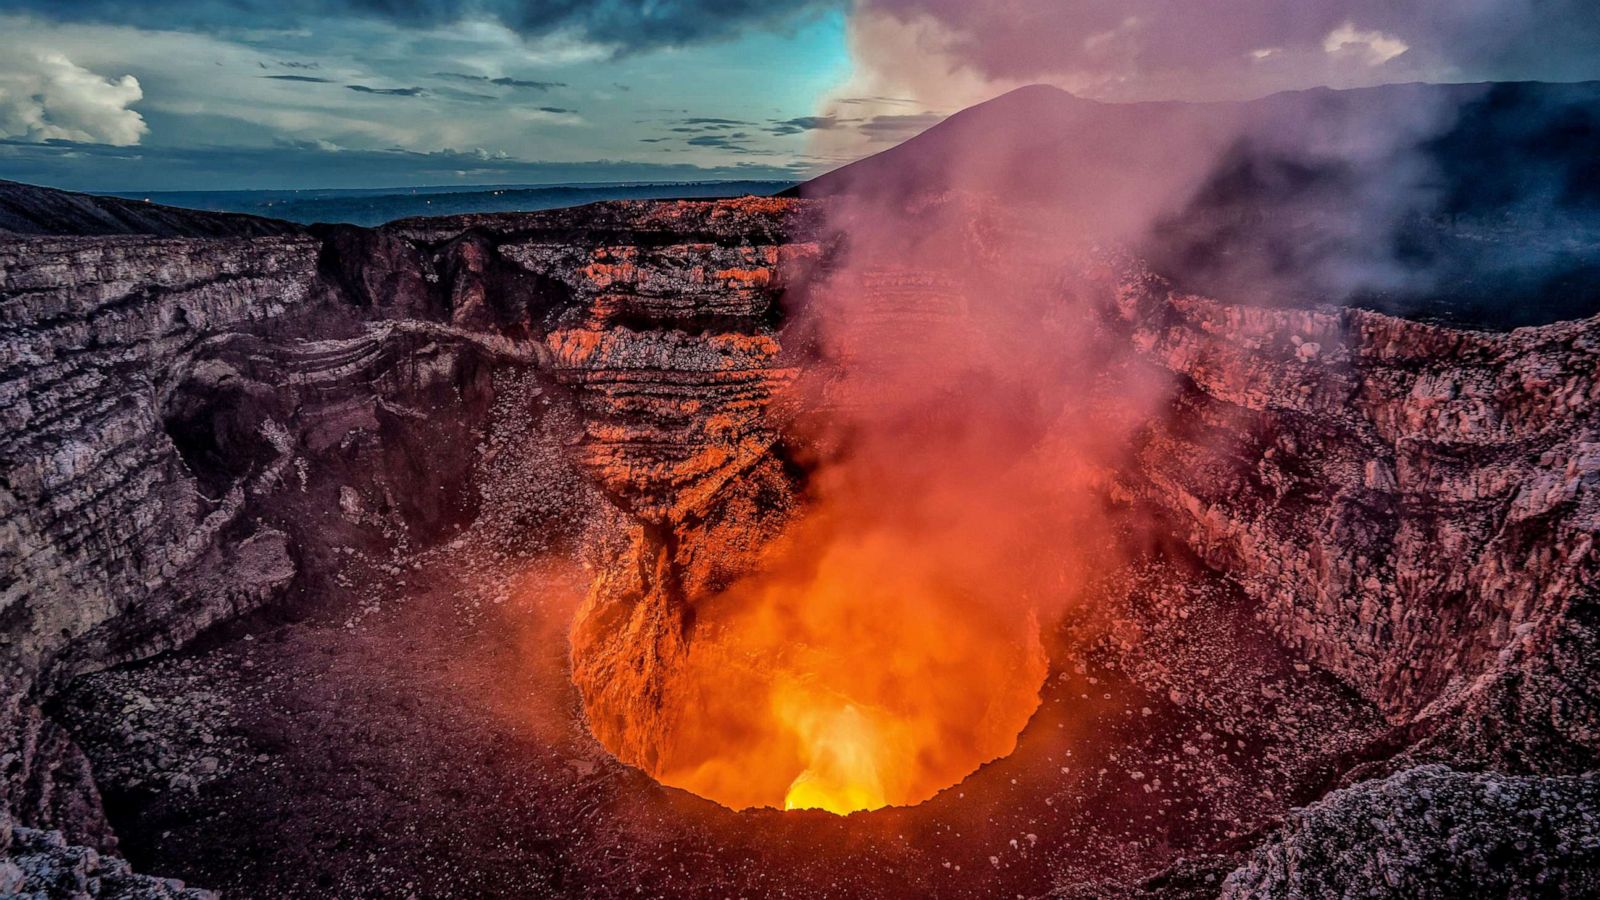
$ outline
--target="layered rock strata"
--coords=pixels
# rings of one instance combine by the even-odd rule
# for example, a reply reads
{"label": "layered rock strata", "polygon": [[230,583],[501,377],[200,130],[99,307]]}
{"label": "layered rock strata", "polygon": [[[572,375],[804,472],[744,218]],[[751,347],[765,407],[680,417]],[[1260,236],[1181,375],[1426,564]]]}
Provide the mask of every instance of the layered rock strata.
{"label": "layered rock strata", "polygon": [[[1292,647],[1341,676],[1403,723],[1421,714],[1432,717],[1491,691],[1561,693],[1559,713],[1502,738],[1518,742],[1545,728],[1592,760],[1597,739],[1593,668],[1577,663],[1570,642],[1588,640],[1597,564],[1593,546],[1600,529],[1600,421],[1600,321],[1588,320],[1499,333],[1464,332],[1353,309],[1324,312],[1236,307],[1171,291],[1156,278],[1122,276],[1119,309],[1138,348],[1181,379],[1175,408],[1164,427],[1151,428],[1128,481],[1131,492],[1163,509],[1200,556],[1234,576],[1260,603],[1260,613]],[[1538,679],[1530,670],[1557,653],[1567,661]]]}

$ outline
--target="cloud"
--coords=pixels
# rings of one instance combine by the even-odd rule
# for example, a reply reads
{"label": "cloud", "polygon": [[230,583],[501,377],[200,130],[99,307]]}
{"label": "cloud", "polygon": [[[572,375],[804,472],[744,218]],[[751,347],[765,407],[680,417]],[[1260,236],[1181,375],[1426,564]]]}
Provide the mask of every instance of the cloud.
{"label": "cloud", "polygon": [[501,23],[526,37],[572,36],[618,53],[697,44],[734,37],[751,31],[782,28],[808,15],[839,7],[841,0],[677,0],[673,2],[537,0],[290,0],[145,0],[130,3],[126,0],[9,0],[11,10],[33,12],[55,20],[124,24],[163,29],[191,30],[256,28],[278,30],[333,19],[373,19],[416,28],[450,25],[470,18]]}
{"label": "cloud", "polygon": [[783,120],[775,120],[767,130],[771,133],[777,135],[791,135],[809,131],[826,130],[839,127],[848,121],[835,116],[804,116]]}
{"label": "cloud", "polygon": [[494,95],[458,90],[453,88],[440,86],[432,89],[432,94],[444,98],[452,100],[475,103],[485,103],[500,102],[502,98]]}
{"label": "cloud", "polygon": [[736,132],[725,135],[718,134],[712,135],[702,135],[687,139],[686,143],[698,146],[725,146],[746,141],[749,136],[743,132]]}
{"label": "cloud", "polygon": [[504,87],[520,88],[547,91],[568,86],[565,82],[527,80],[508,77],[493,77],[453,72],[434,72],[434,77],[446,78]]}
{"label": "cloud", "polygon": [[37,51],[0,39],[0,137],[31,142],[68,141],[124,146],[138,145],[149,130],[142,116],[129,107],[144,97],[139,81],[130,74],[115,78],[104,77],[72,62],[62,53]]}
{"label": "cloud", "polygon": [[1410,46],[1403,40],[1376,30],[1361,31],[1348,21],[1329,33],[1323,41],[1323,48],[1326,53],[1333,55],[1354,53],[1362,57],[1367,65],[1380,65],[1408,51]]}
{"label": "cloud", "polygon": [[366,94],[389,96],[412,97],[427,96],[427,91],[421,87],[389,88],[376,88],[360,84],[352,84],[345,86],[350,90]]}
{"label": "cloud", "polygon": [[[680,123],[666,129],[673,134],[713,134],[730,132],[739,129],[754,127],[755,123],[750,121],[717,117],[688,117],[671,120]],[[742,132],[739,136],[744,136]]]}
{"label": "cloud", "polygon": [[869,97],[847,97],[835,98],[833,102],[842,104],[855,105],[915,105],[917,101],[907,98],[901,98],[877,96]]}
{"label": "cloud", "polygon": [[689,146],[694,147],[718,149],[738,153],[763,154],[770,152],[750,146],[750,136],[747,132],[739,131],[728,133],[704,134],[689,138],[684,142]]}
{"label": "cloud", "polygon": [[[43,17],[0,14],[0,44],[57,50],[80,66],[103,75],[136,74],[144,99],[133,105],[151,130],[141,143],[209,147],[276,146],[278,141],[325,141],[346,149],[483,147],[529,160],[644,159],[702,160],[767,159],[682,143],[697,130],[651,145],[638,139],[661,135],[687,117],[722,121],[685,127],[752,133],[751,147],[777,143],[758,123],[812,111],[806,97],[772,98],[754,78],[723,86],[724,71],[748,63],[749,47],[732,44],[618,62],[591,56],[573,59],[566,51],[574,39],[527,41],[498,25],[476,21],[435,29],[410,29],[375,20],[331,19],[307,30],[245,33],[233,28],[212,34],[112,25],[50,22]],[[286,154],[263,173],[238,173],[239,183],[270,176],[273,184],[293,185],[303,176],[299,161]],[[110,186],[131,189],[165,177],[146,166],[134,181],[108,177],[117,167],[105,169]],[[100,179],[99,161],[83,160],[81,180]],[[631,94],[614,93],[614,82],[635,80]],[[1,162],[0,177],[20,177]],[[0,72],[15,61],[0,53]],[[328,83],[267,77],[324,78]],[[772,39],[758,38],[754,46],[770,48]],[[287,10],[299,10],[300,0],[287,0]],[[689,96],[707,98],[686,109]]]}
{"label": "cloud", "polygon": [[939,113],[917,113],[915,114],[888,114],[874,116],[857,126],[859,132],[874,141],[900,141],[918,134],[943,120],[946,116]]}

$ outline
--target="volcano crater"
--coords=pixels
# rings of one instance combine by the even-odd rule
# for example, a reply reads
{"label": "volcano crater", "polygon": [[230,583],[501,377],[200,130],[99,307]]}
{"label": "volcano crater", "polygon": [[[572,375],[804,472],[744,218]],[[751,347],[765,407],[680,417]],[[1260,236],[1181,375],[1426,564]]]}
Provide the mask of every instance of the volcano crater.
{"label": "volcano crater", "polygon": [[[822,203],[756,200],[615,204],[540,214],[465,217],[245,240],[176,239],[190,267],[152,269],[140,240],[40,238],[12,243],[4,272],[14,283],[50,266],[81,277],[27,290],[36,326],[15,339],[53,362],[8,374],[11,390],[61,413],[8,431],[8,457],[62,460],[21,470],[11,489],[51,511],[23,523],[61,546],[117,551],[32,555],[16,570],[31,584],[102,583],[101,595],[67,610],[24,598],[29,636],[8,646],[27,682],[7,696],[25,740],[5,758],[6,797],[24,852],[45,832],[126,855],[134,866],[240,896],[634,896],[639,885],[660,896],[1258,896],[1294,881],[1283,861],[1311,831],[1328,854],[1382,840],[1437,861],[1406,876],[1446,881],[1467,870],[1422,809],[1468,821],[1523,821],[1544,797],[1589,810],[1597,725],[1592,667],[1562,665],[1600,643],[1593,626],[1598,324],[1594,318],[1499,333],[1465,331],[1353,309],[1247,307],[1186,293],[1120,252],[1075,255],[1070,283],[1025,269],[1065,310],[1038,335],[1092,335],[1071,363],[1097,373],[1044,432],[1010,427],[1041,404],[1027,382],[983,385],[1003,411],[984,433],[898,416],[910,408],[971,409],[930,393],[863,440],[865,396],[904,388],[854,356],[823,356],[802,312],[849,266],[822,225]],[[870,711],[926,710],[962,727],[994,711],[996,729],[953,764],[927,756],[952,741],[939,727],[869,765],[879,792],[864,795],[858,766],[836,785],[838,721],[822,728],[824,756],[735,757],[731,772],[759,777],[760,792],[700,790],[717,749],[698,748],[693,776],[670,757],[685,733],[733,748],[758,744],[775,705],[736,668],[732,655],[784,652],[796,624],[855,636],[827,665],[847,682],[878,678]],[[888,266],[851,279],[869,349],[907,321],[954,341],[984,309],[962,288]],[[683,688],[695,651],[740,620],[715,614],[714,598],[783,597],[772,572],[801,573],[866,606],[821,603],[810,589],[765,610],[761,642],[733,644]],[[1591,872],[1552,847],[1588,825],[1531,825],[1515,862],[1482,877],[1584,890]],[[982,489],[907,493],[930,473],[903,451],[931,433],[978,469]],[[856,518],[837,492],[876,478],[912,519]],[[970,648],[986,621],[1005,637],[979,660],[950,655],[929,629]],[[933,572],[958,600],[930,612],[909,573]],[[132,442],[141,457],[125,472],[72,463]],[[1046,469],[1065,505],[1015,505]],[[896,541],[904,523],[937,520],[929,553]],[[973,534],[1004,522],[1033,539],[974,546]],[[911,480],[836,464],[861,458],[904,463]],[[849,540],[808,543],[796,537],[821,516]],[[891,785],[914,762],[940,775],[900,794]],[[141,297],[138,317],[121,316],[103,294],[119,288]],[[973,265],[1005,268],[1015,245],[989,244]],[[1123,403],[1127,383],[1161,385],[1139,404]],[[226,410],[192,399],[198,385],[213,385]],[[1092,430],[1094,453],[1055,454]],[[817,580],[842,556],[853,581]],[[999,577],[1002,591],[973,590],[972,572]],[[733,715],[725,731],[682,715]],[[933,652],[896,659],[897,640]],[[803,422],[850,422],[844,435]]]}

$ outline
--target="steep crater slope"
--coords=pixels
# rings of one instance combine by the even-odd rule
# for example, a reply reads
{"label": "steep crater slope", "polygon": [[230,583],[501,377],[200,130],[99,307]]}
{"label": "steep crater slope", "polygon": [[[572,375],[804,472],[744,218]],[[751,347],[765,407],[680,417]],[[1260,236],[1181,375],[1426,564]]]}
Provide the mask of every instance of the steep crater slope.
{"label": "steep crater slope", "polygon": [[[8,818],[109,850],[96,780],[138,865],[246,895],[619,894],[644,881],[664,893],[1037,894],[1275,895],[1303,874],[1287,863],[1312,832],[1365,848],[1375,816],[1398,816],[1399,843],[1448,871],[1477,871],[1479,858],[1392,811],[1432,802],[1492,823],[1529,823],[1524,804],[1495,797],[1558,797],[1576,811],[1593,807],[1595,597],[1597,322],[1592,319],[1494,335],[1447,330],[1356,310],[1317,312],[1239,307],[1180,293],[1130,260],[1101,257],[1087,267],[1101,332],[1178,386],[1170,407],[1139,430],[1137,463],[1098,476],[1124,525],[1105,544],[1139,549],[1092,587],[1096,613],[1051,623],[1044,702],[1013,753],[922,805],[837,819],[823,813],[733,812],[657,784],[598,749],[586,724],[614,749],[649,733],[608,735],[599,710],[647,706],[692,632],[693,600],[759,565],[763,544],[806,499],[805,466],[781,438],[786,411],[774,401],[799,365],[781,297],[802,295],[833,258],[814,203],[746,200],[708,203],[620,203],[537,215],[469,217],[247,240],[24,239],[0,247],[5,340],[3,671],[7,672],[0,766]],[[1515,826],[1530,849],[1492,876],[1593,885],[1593,839],[1578,822]],[[894,318],[916,277],[884,273],[870,299]],[[1331,794],[1280,831],[1278,817],[1345,781],[1361,786]],[[563,637],[584,592],[570,675]],[[23,861],[42,839],[18,830],[9,853]],[[1328,863],[1324,878],[1383,877]],[[1487,772],[1468,779],[1422,761]]]}

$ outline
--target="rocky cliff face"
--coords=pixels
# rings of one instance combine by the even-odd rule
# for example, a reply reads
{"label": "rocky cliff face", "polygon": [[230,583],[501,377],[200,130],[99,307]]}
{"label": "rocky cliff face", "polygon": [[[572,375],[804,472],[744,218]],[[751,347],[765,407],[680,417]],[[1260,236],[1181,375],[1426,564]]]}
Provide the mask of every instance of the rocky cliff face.
{"label": "rocky cliff face", "polygon": [[[1597,572],[1593,545],[1600,523],[1596,406],[1600,324],[1591,320],[1493,334],[1458,331],[1351,309],[1328,313],[1242,308],[1174,292],[1157,280],[1123,277],[1119,308],[1138,348],[1181,377],[1182,390],[1167,427],[1151,428],[1128,490],[1162,508],[1201,556],[1238,579],[1284,639],[1379,703],[1396,722],[1440,715],[1490,691],[1549,690],[1550,683],[1530,683],[1524,668],[1549,655],[1587,619]],[[1596,751],[1591,684],[1583,666],[1564,666],[1569,708],[1547,723],[1586,760]],[[1520,732],[1499,738],[1518,745],[1531,735]]]}
{"label": "rocky cliff face", "polygon": [[[422,548],[452,536],[480,513],[488,421],[509,405],[546,424],[528,437],[547,449],[521,483],[554,485],[578,471],[606,504],[529,486],[525,514],[508,528],[587,551],[598,573],[573,630],[573,670],[596,735],[625,758],[649,767],[660,723],[646,715],[691,631],[688,598],[713,592],[744,572],[804,495],[804,477],[779,439],[783,414],[772,399],[802,363],[781,302],[831,263],[812,203],[748,199],[716,202],[616,203],[547,213],[407,221],[374,231],[346,228],[247,239],[27,238],[0,243],[0,672],[0,805],[28,826],[61,828],[72,842],[111,845],[86,763],[41,708],[72,676],[158,653],[262,606],[319,603],[340,547]],[[1243,307],[1178,293],[1133,262],[1099,262],[1105,332],[1179,383],[1171,408],[1140,431],[1137,457],[1106,477],[1118,502],[1154,510],[1188,549],[1242,586],[1260,618],[1291,648],[1382,706],[1397,728],[1391,741],[1351,763],[1420,758],[1541,775],[1588,770],[1598,752],[1594,535],[1600,529],[1599,320],[1492,334],[1456,331],[1354,310],[1324,312]],[[1228,885],[1240,897],[1269,889],[1304,836],[1290,832]],[[1345,813],[1312,814],[1291,829],[1341,828]],[[1583,779],[1528,790],[1593,794]],[[1451,797],[1471,804],[1484,785],[1451,785]],[[879,278],[888,309],[907,279]],[[1382,790],[1413,791],[1416,778]]]}

